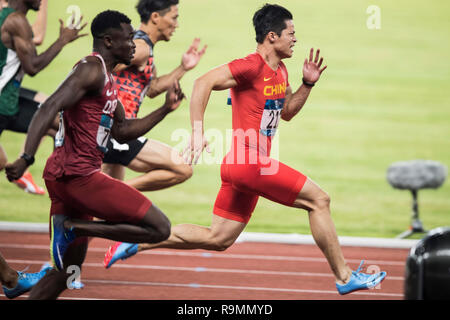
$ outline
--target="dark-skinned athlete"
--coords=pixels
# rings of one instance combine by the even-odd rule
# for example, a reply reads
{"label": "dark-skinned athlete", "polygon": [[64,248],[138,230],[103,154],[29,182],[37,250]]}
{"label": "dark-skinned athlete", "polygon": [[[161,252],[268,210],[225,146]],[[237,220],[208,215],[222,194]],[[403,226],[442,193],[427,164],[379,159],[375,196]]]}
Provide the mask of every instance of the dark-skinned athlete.
{"label": "dark-skinned athlete", "polygon": [[[102,160],[110,135],[119,142],[129,141],[148,132],[168,114],[178,108],[184,96],[177,82],[167,91],[165,104],[141,119],[126,119],[124,109],[117,97],[117,88],[111,73],[117,63],[129,64],[133,57],[135,46],[133,39],[135,32],[130,24],[131,20],[120,12],[108,10],[101,13],[92,21],[91,31],[94,39],[93,53],[78,62],[72,71],[55,92],[46,101],[33,118],[26,140],[25,153],[13,163],[6,166],[7,178],[12,180],[21,175],[28,166],[32,164],[40,140],[45,133],[57,113],[61,113],[61,124],[55,139],[55,150],[48,160],[44,172],[44,177],[51,201],[50,220],[51,236],[50,253],[55,267],[30,291],[30,299],[56,299],[67,287],[67,280],[70,275],[66,272],[68,267],[75,266],[81,268],[88,246],[88,237],[99,237],[117,241],[150,242],[159,242],[168,238],[170,231],[171,223],[161,210],[138,191],[118,180],[111,178],[100,171]],[[93,216],[103,221],[92,221]]]}

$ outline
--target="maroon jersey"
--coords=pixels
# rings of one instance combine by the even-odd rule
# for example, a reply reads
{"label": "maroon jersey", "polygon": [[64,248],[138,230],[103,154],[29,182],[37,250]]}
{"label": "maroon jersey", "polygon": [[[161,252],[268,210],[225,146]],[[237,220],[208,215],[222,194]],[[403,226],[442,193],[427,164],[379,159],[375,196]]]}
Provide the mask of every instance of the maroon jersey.
{"label": "maroon jersey", "polygon": [[[79,101],[77,105],[60,113],[60,127],[55,139],[55,150],[48,160],[44,172],[44,179],[50,180],[54,180],[64,176],[86,176],[100,170],[104,154],[107,150],[106,146],[110,135],[110,131],[113,123],[113,115],[118,102],[117,97],[117,89],[112,74],[107,72],[106,66],[104,61],[100,54],[94,52],[89,56],[96,56],[102,63],[105,76],[105,84],[101,95],[89,97],[85,96]],[[75,65],[75,69],[84,59]]]}

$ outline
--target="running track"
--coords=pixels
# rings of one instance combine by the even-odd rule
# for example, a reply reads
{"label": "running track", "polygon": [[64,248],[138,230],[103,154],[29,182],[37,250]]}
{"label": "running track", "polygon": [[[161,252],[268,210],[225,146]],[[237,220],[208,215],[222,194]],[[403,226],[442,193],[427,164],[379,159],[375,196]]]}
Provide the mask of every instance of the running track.
{"label": "running track", "polygon": [[[143,252],[128,260],[119,262],[107,270],[102,266],[104,254],[111,241],[95,238],[90,244],[89,250],[83,267],[82,278],[85,288],[81,290],[66,290],[59,299],[79,300],[95,299],[184,300],[356,300],[403,300],[403,290],[405,263],[409,250],[405,249],[398,249],[343,247],[344,255],[354,271],[358,266],[361,259],[365,259],[366,272],[376,271],[378,267],[388,273],[380,288],[356,292],[345,296],[338,295],[334,285],[334,279],[327,263],[319,249],[312,245],[303,245],[243,242],[235,244],[225,252],[209,252],[201,250],[187,251],[163,249]],[[29,266],[28,272],[37,272],[42,264],[49,260],[49,234],[10,232],[1,231],[0,236],[0,251],[12,267],[20,271]],[[0,291],[0,300],[7,299]],[[26,294],[17,299],[27,298]]]}

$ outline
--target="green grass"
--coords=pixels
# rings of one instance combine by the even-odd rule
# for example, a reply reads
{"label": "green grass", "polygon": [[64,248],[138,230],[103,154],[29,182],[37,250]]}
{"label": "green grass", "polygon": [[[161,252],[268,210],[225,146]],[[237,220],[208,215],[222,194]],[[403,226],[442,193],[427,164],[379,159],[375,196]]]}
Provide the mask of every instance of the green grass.
{"label": "green grass", "polygon": [[[450,2],[431,0],[426,2],[394,1],[291,1],[278,1],[293,12],[298,41],[293,58],[285,61],[290,73],[290,83],[294,90],[300,85],[302,63],[309,49],[320,47],[328,67],[301,113],[289,123],[282,123],[279,132],[279,159],[309,176],[326,190],[332,197],[332,214],[339,234],[345,236],[393,237],[406,229],[410,222],[411,198],[408,192],[393,189],[386,180],[386,169],[395,161],[415,159],[433,159],[450,166],[450,52],[448,15]],[[182,0],[180,7],[180,27],[170,42],[156,44],[155,53],[159,75],[167,73],[179,64],[181,56],[195,36],[208,45],[207,53],[197,68],[185,75],[181,82],[185,92],[190,96],[194,79],[213,67],[246,55],[256,49],[251,21],[252,15],[265,1]],[[184,223],[210,224],[213,204],[220,184],[219,165],[202,164],[195,167],[194,176],[183,184],[170,189],[146,194],[169,216],[173,224]],[[307,213],[261,199],[246,230],[258,232],[309,233]],[[48,220],[49,198],[25,194],[2,178],[0,182],[0,220],[44,222]],[[25,77],[24,85],[51,94],[65,77],[76,61],[90,52],[92,39],[88,36],[66,47],[47,69],[34,78]],[[440,189],[419,191],[419,201],[422,221],[427,229],[450,224],[450,186],[447,181]],[[231,110],[225,106],[227,92],[212,93],[206,116],[206,126],[223,132],[231,126]],[[189,129],[188,102],[146,136],[174,145],[180,142],[171,140],[172,132],[179,128]],[[135,1],[84,1],[77,1],[87,22],[106,7],[123,11],[134,21],[139,21],[134,9]],[[73,1],[62,0],[50,3],[48,35],[42,48],[48,47],[57,36],[57,18],[67,19],[66,9]],[[0,139],[11,160],[18,155],[24,140],[24,135],[5,132]],[[42,186],[41,173],[52,148],[48,138],[36,156],[37,160],[31,171]],[[375,3],[381,8],[381,30],[368,30],[366,8]],[[141,116],[163,103],[161,97],[152,101],[147,99],[142,107]],[[128,171],[126,177],[134,177],[135,173]]]}

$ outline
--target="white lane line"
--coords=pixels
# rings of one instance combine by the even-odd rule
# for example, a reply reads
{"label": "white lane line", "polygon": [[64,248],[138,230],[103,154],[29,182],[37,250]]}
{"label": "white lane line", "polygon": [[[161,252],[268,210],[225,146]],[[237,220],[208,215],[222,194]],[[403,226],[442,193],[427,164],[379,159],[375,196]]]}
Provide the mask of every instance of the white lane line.
{"label": "white lane line", "polygon": [[[206,258],[244,259],[263,260],[293,261],[316,262],[327,263],[327,259],[316,257],[282,256],[265,255],[245,254],[219,253],[213,252],[187,252],[173,251],[151,250],[139,252],[139,255],[154,255],[177,256],[182,256]],[[8,244],[0,244],[0,248],[10,248],[42,250],[49,250],[49,246],[41,245],[30,245]],[[368,259],[364,261],[366,265],[373,264],[399,266],[405,266],[405,261],[379,260],[372,260]],[[94,248],[89,248],[89,252],[99,252],[106,253],[107,248]],[[346,259],[347,262],[359,264],[362,259]]]}
{"label": "white lane line", "polygon": [[[225,273],[254,274],[269,275],[288,276],[311,277],[319,277],[334,278],[334,276],[330,273],[295,272],[280,271],[262,270],[231,269],[221,268],[195,267],[181,267],[169,266],[147,265],[115,264],[113,268],[130,269],[158,270],[173,271],[198,272]],[[7,262],[13,264],[25,264],[42,265],[47,261],[25,260],[9,260],[8,258]],[[103,264],[85,262],[82,267],[104,268]],[[404,281],[404,277],[392,276],[387,275],[386,280]]]}
{"label": "white lane line", "polygon": [[[104,280],[83,280],[83,282],[89,283],[93,283],[115,285],[123,285],[146,286],[180,287],[197,288],[225,289],[238,290],[260,291],[281,292],[300,293],[323,294],[328,294],[339,295],[336,291],[326,290],[316,290],[298,289],[276,288],[241,286],[211,285],[202,284],[194,283],[175,283],[153,282],[142,282],[126,281]],[[403,297],[403,294],[393,293],[382,293],[372,292],[377,289],[361,291],[351,293],[354,295],[376,296],[397,297]]]}
{"label": "white lane line", "polygon": [[[315,242],[311,234],[299,234],[295,233],[287,234],[265,233],[255,232],[244,232],[238,237],[237,242],[256,242],[286,244],[300,244],[315,245]],[[390,248],[409,249],[416,245],[419,240],[396,239],[388,238],[373,238],[361,237],[339,236],[339,240],[341,246],[362,247]],[[12,222],[0,221],[0,231],[32,232],[37,233],[48,234],[48,223],[34,223]]]}
{"label": "white lane line", "polygon": [[[313,262],[322,262],[327,263],[327,260],[324,258],[315,257],[281,256],[264,255],[246,254],[233,254],[229,253],[225,254],[215,253],[176,252],[166,251],[149,251],[140,252],[139,254],[166,255],[185,256],[217,258],[240,259],[249,260],[247,259],[262,260],[296,261]],[[365,260],[365,264],[382,264],[389,265],[404,266],[405,262],[401,261],[381,260]],[[362,259],[346,259],[347,262],[355,263],[359,264]]]}

